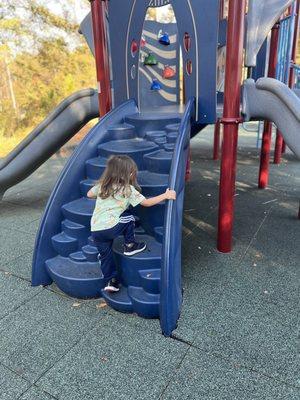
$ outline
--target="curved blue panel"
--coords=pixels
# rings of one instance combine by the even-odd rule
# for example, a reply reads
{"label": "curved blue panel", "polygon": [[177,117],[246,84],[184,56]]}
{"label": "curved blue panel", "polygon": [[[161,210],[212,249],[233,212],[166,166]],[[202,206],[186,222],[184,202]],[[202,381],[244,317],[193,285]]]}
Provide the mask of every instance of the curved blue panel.
{"label": "curved blue panel", "polygon": [[[106,115],[87,135],[76,149],[64,168],[58,180],[48,201],[39,229],[36,239],[33,261],[32,278],[32,283],[34,286],[51,284],[52,280],[46,269],[45,262],[49,259],[56,256],[57,252],[53,245],[53,237],[61,232],[62,212],[62,205],[82,197],[79,182],[85,179],[85,160],[97,156],[97,147],[99,144],[110,140],[110,133],[106,130],[109,126],[121,122],[126,115],[137,112],[137,108],[134,101],[130,100]],[[56,248],[60,244],[57,239]]]}
{"label": "curved blue panel", "polygon": [[163,334],[169,337],[176,326],[180,312],[182,300],[181,267],[181,247],[182,225],[185,179],[185,175],[188,156],[191,127],[191,123],[195,113],[195,99],[191,98],[188,103],[182,120],[179,129],[179,133],[174,152],[171,167],[169,179],[169,187],[177,192],[177,201],[168,201],[166,208],[164,230],[163,237],[164,237],[162,255],[161,290],[160,301],[160,321]]}

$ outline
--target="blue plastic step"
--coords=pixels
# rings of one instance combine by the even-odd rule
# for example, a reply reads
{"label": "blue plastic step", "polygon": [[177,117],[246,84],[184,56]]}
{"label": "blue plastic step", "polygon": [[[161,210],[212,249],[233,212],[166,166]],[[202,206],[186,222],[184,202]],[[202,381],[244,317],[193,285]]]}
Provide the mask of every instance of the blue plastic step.
{"label": "blue plastic step", "polygon": [[151,172],[165,174],[169,174],[170,169],[172,160],[172,153],[162,149],[146,155],[144,157],[145,165],[147,170]]}
{"label": "blue plastic step", "polygon": [[80,191],[82,195],[82,196],[86,197],[87,193],[97,182],[96,180],[90,179],[87,179],[80,181]]}
{"label": "blue plastic step", "polygon": [[72,221],[89,227],[91,218],[94,208],[95,204],[95,200],[90,199],[82,197],[73,201],[62,206],[62,212],[64,217]]}
{"label": "blue plastic step", "polygon": [[156,196],[161,194],[165,192],[168,186],[168,182],[169,176],[166,174],[161,174],[148,171],[139,171],[138,174],[138,182],[142,189],[142,192],[144,196],[149,197]]}
{"label": "blue plastic step", "polygon": [[135,128],[133,125],[125,123],[119,123],[121,124],[117,124],[109,126],[108,131],[110,140],[120,140],[131,139],[135,137],[136,136],[135,132]]}
{"label": "blue plastic step", "polygon": [[70,259],[77,262],[87,262],[87,258],[86,257],[82,251],[76,251],[78,252],[71,253],[69,256]]}
{"label": "blue plastic step", "polygon": [[167,132],[171,132],[174,131],[178,132],[180,126],[180,122],[178,123],[170,124],[166,125],[165,129]]}
{"label": "blue plastic step", "polygon": [[139,271],[139,272],[141,279],[141,283],[144,290],[149,293],[155,294],[159,294],[161,292],[160,291],[161,269],[153,269],[149,270],[145,270]]}
{"label": "blue plastic step", "polygon": [[86,176],[90,179],[95,179],[95,180],[99,179],[102,174],[103,173],[106,166],[107,158],[101,157],[95,157],[97,158],[93,158],[86,161]]}
{"label": "blue plastic step", "polygon": [[67,235],[77,239],[78,241],[78,246],[81,247],[86,241],[87,236],[89,235],[90,229],[83,225],[66,219],[62,221],[61,226],[63,232]]}
{"label": "blue plastic step", "polygon": [[163,147],[166,151],[171,152],[173,152],[175,148],[175,143],[166,143],[168,144],[164,144]]}
{"label": "blue plastic step", "polygon": [[123,140],[119,140],[107,142],[98,146],[98,150],[99,156],[106,158],[112,154],[118,155],[119,154],[126,154],[132,158],[136,163],[139,169],[144,169],[143,156],[145,154],[152,152],[158,148],[158,146],[152,142],[146,141],[142,139],[136,138],[137,139]]}
{"label": "blue plastic step", "polygon": [[145,135],[146,140],[150,141],[154,141],[156,139],[161,138],[165,138],[166,136],[166,131],[162,130],[158,130],[160,131],[150,131],[146,132],[146,137]]}
{"label": "blue plastic step", "polygon": [[155,227],[154,229],[154,233],[156,240],[160,243],[164,242],[163,241],[163,237],[164,227],[162,226],[158,226],[160,227]]}
{"label": "blue plastic step", "polygon": [[165,206],[165,202],[163,202],[149,208],[148,207],[138,206],[137,209],[138,216],[139,216],[146,231],[149,232],[154,235],[154,231],[155,227],[161,226],[164,224]]}
{"label": "blue plastic step", "polygon": [[141,284],[139,272],[140,270],[149,269],[159,269],[161,266],[161,255],[162,245],[156,241],[154,237],[146,235],[137,235],[136,240],[140,242],[146,242],[147,246],[146,250],[142,252],[129,257],[123,254],[123,248],[124,240],[122,237],[118,238],[114,241],[113,252],[114,250],[115,259],[119,269],[121,272],[122,283],[126,286],[132,285],[134,286],[138,286]]}
{"label": "blue plastic step", "polygon": [[84,263],[76,262],[68,258],[58,256],[54,258],[46,261],[46,267],[48,272],[53,280],[61,290],[72,297],[81,298],[96,298],[101,296],[101,290],[104,286],[105,283],[103,279],[103,275],[100,268],[99,263],[90,263],[88,262]]}
{"label": "blue plastic step", "polygon": [[61,232],[51,238],[53,247],[58,254],[62,256],[67,256],[72,252],[76,251],[78,248],[78,243],[77,239],[69,236],[64,232]]}
{"label": "blue plastic step", "polygon": [[178,136],[178,132],[171,131],[173,132],[169,132],[167,135],[167,139],[166,137],[168,143],[176,143],[177,138]]}
{"label": "blue plastic step", "polygon": [[139,113],[129,116],[125,118],[126,122],[136,127],[136,132],[139,137],[144,137],[147,132],[153,130],[164,130],[166,125],[171,124],[175,124],[181,121],[181,115],[178,113],[159,113],[158,111],[149,112]]}
{"label": "blue plastic step", "polygon": [[105,300],[109,306],[118,311],[126,313],[132,313],[133,311],[132,301],[128,295],[128,292],[126,287],[121,287],[119,292],[113,293],[105,291],[102,291],[102,295]]}
{"label": "blue plastic step", "polygon": [[143,288],[139,287],[134,287],[130,286],[128,289],[128,294],[132,302],[133,306],[133,310],[140,316],[146,318],[155,318],[159,317],[159,309],[160,295],[158,294],[147,293]]}
{"label": "blue plastic step", "polygon": [[155,145],[156,144],[161,148],[163,148],[163,145],[167,143],[167,138],[158,138],[154,140]]}
{"label": "blue plastic step", "polygon": [[88,245],[83,246],[82,249],[83,254],[84,254],[88,261],[93,262],[97,262],[98,260],[98,255],[99,253],[97,247],[93,246],[92,246],[88,244]]}

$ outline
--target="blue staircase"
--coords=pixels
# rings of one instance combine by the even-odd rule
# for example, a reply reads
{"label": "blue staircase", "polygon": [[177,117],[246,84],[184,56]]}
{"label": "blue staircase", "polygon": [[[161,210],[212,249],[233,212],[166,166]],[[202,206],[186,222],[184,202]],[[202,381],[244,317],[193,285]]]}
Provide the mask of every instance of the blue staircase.
{"label": "blue staircase", "polygon": [[[166,255],[167,247],[166,240],[172,241],[172,229],[179,232],[175,240],[180,242],[181,222],[177,228],[165,222],[165,218],[172,219],[172,214],[182,213],[185,167],[190,129],[190,117],[186,112],[184,116],[176,114],[139,114],[134,101],[128,101],[107,115],[91,131],[73,154],[63,171],[49,200],[37,237],[33,264],[32,285],[49,285],[53,280],[62,291],[73,297],[86,299],[102,296],[111,307],[121,312],[134,313],[147,318],[159,318],[161,313],[162,265],[170,263],[170,254]],[[126,154],[134,159],[138,167],[138,181],[146,197],[155,196],[165,191],[169,186],[177,190],[179,199],[175,202],[166,202],[150,208],[137,207],[133,209],[136,219],[136,239],[148,242],[146,251],[130,257],[123,256],[123,237],[116,238],[113,249],[116,263],[121,282],[121,290],[116,293],[109,293],[102,290],[106,284],[97,257],[98,252],[90,235],[90,221],[95,201],[86,197],[87,192],[103,172],[107,158],[112,154]],[[179,316],[180,298],[176,311]],[[191,114],[192,106],[190,104],[188,113]],[[168,329],[163,329],[165,334],[169,334]],[[172,221],[178,223],[178,216]]]}

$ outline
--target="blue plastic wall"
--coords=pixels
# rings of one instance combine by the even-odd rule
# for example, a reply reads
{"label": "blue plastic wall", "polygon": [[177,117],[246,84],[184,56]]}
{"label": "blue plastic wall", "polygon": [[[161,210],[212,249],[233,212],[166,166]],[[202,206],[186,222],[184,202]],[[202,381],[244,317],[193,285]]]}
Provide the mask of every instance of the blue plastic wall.
{"label": "blue plastic wall", "polygon": [[[196,120],[201,123],[214,123],[216,118],[216,51],[218,43],[219,11],[219,0],[172,0],[171,3],[175,13],[178,27],[179,41],[182,45],[185,32],[189,33],[192,45],[189,52],[183,51],[183,65],[185,89],[185,98],[196,97]],[[140,41],[146,13],[150,0],[109,0],[109,22],[112,57],[113,85],[115,105],[121,104],[125,100],[130,98],[139,99],[139,92],[138,77],[131,78],[131,69],[133,65],[138,71],[138,56],[132,57],[130,47],[132,40]],[[188,60],[192,61],[193,69],[192,74],[188,75],[185,66]]]}

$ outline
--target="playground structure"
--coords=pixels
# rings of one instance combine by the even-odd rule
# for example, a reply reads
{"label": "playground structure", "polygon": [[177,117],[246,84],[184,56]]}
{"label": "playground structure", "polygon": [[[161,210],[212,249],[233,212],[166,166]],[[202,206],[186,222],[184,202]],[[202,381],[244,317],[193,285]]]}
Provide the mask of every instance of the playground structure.
{"label": "playground structure", "polygon": [[[181,230],[185,182],[190,158],[189,143],[191,138],[207,125],[216,123],[215,157],[218,152],[220,124],[224,126],[223,133],[220,187],[218,235],[218,251],[229,252],[232,247],[232,238],[238,130],[240,122],[252,120],[265,120],[260,171],[260,187],[265,187],[267,182],[272,122],[276,124],[279,131],[277,148],[282,149],[280,134],[291,150],[300,158],[300,99],[291,89],[294,83],[295,60],[298,25],[299,1],[287,0],[258,1],[248,0],[247,33],[245,27],[246,0],[229,0],[228,18],[224,18],[224,3],[217,0],[138,0],[113,0],[107,1],[91,0],[91,12],[82,23],[80,29],[95,57],[98,86],[98,102],[94,90],[88,90],[67,99],[3,162],[0,171],[1,193],[27,176],[50,156],[90,119],[98,115],[102,118],[90,131],[71,156],[60,176],[49,199],[37,236],[32,271],[32,285],[49,285],[54,281],[61,290],[73,297],[88,298],[103,296],[110,306],[122,312],[134,312],[143,317],[160,319],[162,331],[168,337],[175,328],[182,304],[181,265]],[[136,208],[136,235],[148,243],[148,251],[129,258],[123,255],[121,238],[115,241],[114,254],[122,286],[120,292],[111,294],[101,291],[106,283],[97,260],[97,251],[90,236],[89,227],[94,201],[86,197],[87,192],[102,173],[109,154],[129,154],[139,167],[138,180],[146,197],[161,193],[168,187],[176,190],[178,200],[165,202],[145,211],[141,206]],[[144,19],[149,7],[162,7],[172,5],[176,20],[166,24]],[[282,34],[278,36],[278,22],[287,9],[292,21]],[[245,33],[245,66],[248,70],[248,79],[244,80],[242,97],[241,82]],[[226,49],[225,85],[221,60]],[[280,53],[282,57],[277,58],[278,37],[281,37]],[[268,77],[264,76],[267,63]]]}

